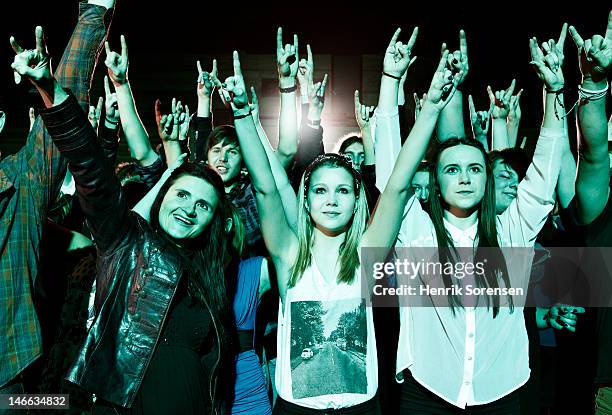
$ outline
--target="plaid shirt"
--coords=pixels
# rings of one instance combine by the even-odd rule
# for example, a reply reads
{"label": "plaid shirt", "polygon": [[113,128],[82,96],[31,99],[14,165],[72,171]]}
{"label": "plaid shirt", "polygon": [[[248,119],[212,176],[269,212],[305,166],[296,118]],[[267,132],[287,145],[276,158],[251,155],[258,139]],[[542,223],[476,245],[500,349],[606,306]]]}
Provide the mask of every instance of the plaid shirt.
{"label": "plaid shirt", "polygon": [[[56,198],[66,171],[66,163],[61,157],[39,117],[30,132],[25,145],[17,154],[4,158],[0,164],[0,387],[8,383],[41,355],[41,332],[32,297],[34,284],[37,277],[40,254],[40,241],[49,206]],[[106,26],[104,20],[106,9],[80,2],[79,7],[79,17],[77,25],[55,74],[59,83],[72,91],[84,109],[88,108],[89,101],[88,92],[92,75],[106,35]]]}

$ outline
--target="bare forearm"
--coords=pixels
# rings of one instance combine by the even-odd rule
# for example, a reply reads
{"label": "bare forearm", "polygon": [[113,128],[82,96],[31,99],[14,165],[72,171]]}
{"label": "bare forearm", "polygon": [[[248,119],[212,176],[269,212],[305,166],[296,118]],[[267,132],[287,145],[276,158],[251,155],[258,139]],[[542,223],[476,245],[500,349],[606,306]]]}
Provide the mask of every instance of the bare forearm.
{"label": "bare forearm", "polygon": [[371,129],[369,125],[367,127],[361,130],[364,148],[364,165],[375,165],[375,159],[374,146]]}
{"label": "bare forearm", "polygon": [[383,75],[381,78],[381,83],[379,97],[378,108],[382,111],[389,113],[397,110],[398,100],[397,102],[398,96],[399,80]]}
{"label": "bare forearm", "polygon": [[121,85],[116,86],[117,99],[121,122],[126,140],[133,158],[143,165],[147,166],[153,163],[157,157],[150,143],[148,135],[138,115],[129,82]]}
{"label": "bare forearm", "polygon": [[199,97],[198,100],[197,113],[196,117],[208,118],[211,116],[210,103],[210,97]]}
{"label": "bare forearm", "polygon": [[510,148],[512,148],[516,147],[517,139],[518,135],[519,123],[520,120],[513,120],[507,122],[507,126],[508,142]]}
{"label": "bare forearm", "polygon": [[509,135],[507,129],[505,120],[502,118],[495,118],[491,120],[492,140],[492,150],[500,150],[505,149],[510,147]]}
{"label": "bare forearm", "polygon": [[437,129],[437,136],[441,142],[453,137],[465,137],[465,130],[463,116],[462,93],[457,90],[451,100],[441,112],[438,120]]}

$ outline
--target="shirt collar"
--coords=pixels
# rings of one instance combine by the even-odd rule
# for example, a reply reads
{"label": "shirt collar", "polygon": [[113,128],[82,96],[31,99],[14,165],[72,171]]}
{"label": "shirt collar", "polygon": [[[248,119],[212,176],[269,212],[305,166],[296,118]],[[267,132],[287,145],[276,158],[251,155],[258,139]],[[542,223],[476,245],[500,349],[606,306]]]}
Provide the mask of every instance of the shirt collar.
{"label": "shirt collar", "polygon": [[463,230],[454,225],[449,221],[445,218],[443,218],[444,224],[452,239],[454,244],[456,247],[463,246],[473,246],[475,241],[478,227],[478,220],[472,225],[468,229]]}

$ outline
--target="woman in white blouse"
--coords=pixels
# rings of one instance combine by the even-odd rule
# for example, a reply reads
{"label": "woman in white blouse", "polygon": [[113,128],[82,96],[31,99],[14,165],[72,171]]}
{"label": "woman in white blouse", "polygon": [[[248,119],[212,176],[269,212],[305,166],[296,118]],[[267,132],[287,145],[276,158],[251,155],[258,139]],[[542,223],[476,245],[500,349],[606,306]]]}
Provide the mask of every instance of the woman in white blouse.
{"label": "woman in white blouse", "polygon": [[[441,145],[435,158],[433,192],[431,199],[431,216],[422,210],[418,201],[413,196],[408,202],[396,247],[437,247],[441,262],[452,261],[454,248],[467,247],[473,261],[487,246],[500,260],[489,266],[485,273],[459,282],[460,286],[470,283],[487,288],[527,288],[532,255],[523,256],[506,251],[502,254],[499,248],[512,247],[531,248],[554,203],[553,193],[559,173],[561,140],[566,139],[562,120],[556,116],[555,101],[562,102],[563,76],[555,48],[545,44],[543,53],[535,39],[531,39],[532,64],[545,85],[545,110],[542,128],[532,163],[517,190],[517,197],[503,214],[496,216],[492,173],[483,146],[474,140],[451,139]],[[396,370],[398,381],[403,382],[401,414],[456,414],[459,407],[471,414],[520,414],[518,398],[513,392],[529,379],[528,344],[521,304],[515,305],[510,296],[492,295],[476,298],[452,296],[445,297],[445,306],[400,307],[400,333]],[[384,169],[393,158],[400,139],[396,108],[393,104],[393,91],[381,92],[377,116],[376,140],[377,174],[379,188],[390,173]],[[410,142],[410,136],[403,148],[410,147],[422,158],[429,137],[421,137],[426,143]]]}

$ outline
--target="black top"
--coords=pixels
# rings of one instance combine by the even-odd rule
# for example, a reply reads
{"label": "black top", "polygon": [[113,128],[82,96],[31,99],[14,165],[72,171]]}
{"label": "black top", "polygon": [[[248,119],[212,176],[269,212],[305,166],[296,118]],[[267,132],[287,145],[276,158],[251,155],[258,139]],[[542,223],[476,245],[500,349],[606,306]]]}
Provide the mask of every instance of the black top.
{"label": "black top", "polygon": [[210,314],[205,306],[193,301],[184,288],[185,284],[181,283],[171,307],[159,341],[132,407],[125,412],[131,414],[210,414],[209,374],[201,363],[201,356],[207,352],[210,336],[215,336]]}
{"label": "black top", "polygon": [[[610,308],[597,308],[596,324],[597,350],[597,366],[595,380],[595,384],[612,384],[612,356],[610,352],[612,349],[612,313]],[[591,224],[581,227],[583,242],[586,247],[612,247],[612,201],[609,197],[607,204],[602,212]],[[603,261],[599,250],[586,250],[582,260],[587,274],[592,278],[596,275],[609,281],[612,276],[607,272],[602,272]],[[575,205],[575,199],[571,202],[568,212],[566,221],[576,224]],[[592,272],[587,271],[592,268]]]}

